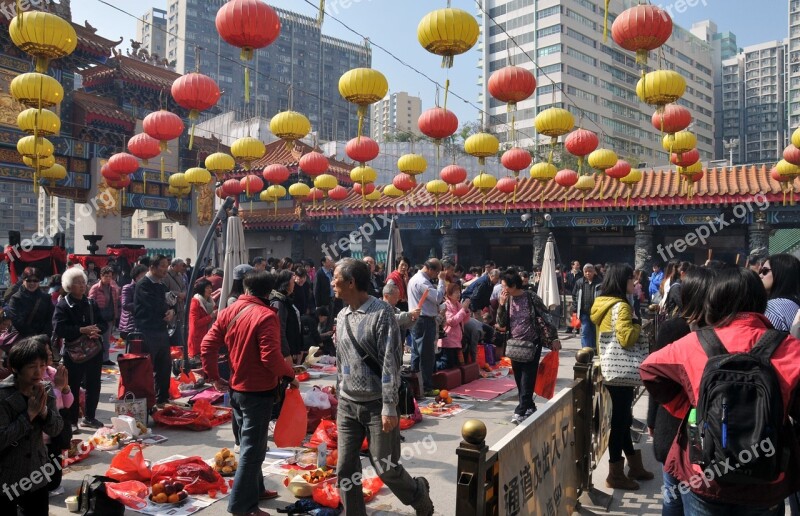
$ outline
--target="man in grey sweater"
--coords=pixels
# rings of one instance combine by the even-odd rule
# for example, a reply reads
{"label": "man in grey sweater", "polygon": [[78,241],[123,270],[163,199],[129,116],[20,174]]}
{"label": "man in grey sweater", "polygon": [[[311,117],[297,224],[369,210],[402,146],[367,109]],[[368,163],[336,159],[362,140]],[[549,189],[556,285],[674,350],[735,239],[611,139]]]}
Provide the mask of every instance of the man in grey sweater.
{"label": "man in grey sweater", "polygon": [[397,408],[402,354],[401,336],[392,308],[388,304],[369,295],[370,272],[365,263],[346,257],[338,263],[334,272],[333,286],[336,297],[342,300],[345,306],[338,314],[336,328],[338,383],[340,398],[337,414],[338,442],[338,456],[337,471],[340,493],[346,515],[351,516],[367,516],[361,486],[362,471],[359,451],[364,438],[369,436],[369,454],[371,462],[381,479],[404,504],[412,506],[418,515],[433,516],[433,505],[430,499],[428,481],[423,477],[412,478],[400,463],[400,438]]}

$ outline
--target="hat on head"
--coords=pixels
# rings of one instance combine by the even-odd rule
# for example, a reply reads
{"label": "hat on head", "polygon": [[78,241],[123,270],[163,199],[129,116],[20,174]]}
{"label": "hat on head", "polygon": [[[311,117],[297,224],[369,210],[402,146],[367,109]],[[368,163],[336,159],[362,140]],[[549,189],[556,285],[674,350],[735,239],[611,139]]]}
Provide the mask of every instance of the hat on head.
{"label": "hat on head", "polygon": [[233,269],[233,280],[242,280],[246,274],[255,269],[251,265],[247,264],[240,264]]}

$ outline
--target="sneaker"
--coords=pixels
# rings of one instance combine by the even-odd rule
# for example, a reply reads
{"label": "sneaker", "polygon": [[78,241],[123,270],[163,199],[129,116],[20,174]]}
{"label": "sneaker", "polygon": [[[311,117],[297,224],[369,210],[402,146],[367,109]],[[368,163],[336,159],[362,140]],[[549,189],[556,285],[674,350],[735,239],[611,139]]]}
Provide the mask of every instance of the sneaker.
{"label": "sneaker", "polygon": [[515,413],[512,417],[511,419],[511,423],[514,424],[519,424],[523,422],[525,418],[523,415],[520,415]]}
{"label": "sneaker", "polygon": [[426,391],[425,394],[426,397],[434,397],[439,395],[440,391],[439,389],[433,389]]}
{"label": "sneaker", "polygon": [[51,491],[49,491],[49,497],[52,497],[59,496],[65,493],[65,490],[63,486],[58,486],[57,488]]}
{"label": "sneaker", "polygon": [[416,502],[411,505],[415,510],[417,516],[433,516],[434,512],[434,506],[430,496],[430,488],[428,480],[424,477],[417,477],[416,479],[420,494],[417,498]]}
{"label": "sneaker", "polygon": [[535,406],[534,408],[529,409],[525,412],[524,419],[528,419],[527,418],[532,416],[536,411],[537,410]]}
{"label": "sneaker", "polygon": [[82,418],[78,424],[79,428],[93,430],[99,429],[104,427],[103,423],[96,419],[92,419]]}
{"label": "sneaker", "polygon": [[240,452],[240,445],[236,444],[235,444],[233,448],[233,452],[236,454],[239,454]]}

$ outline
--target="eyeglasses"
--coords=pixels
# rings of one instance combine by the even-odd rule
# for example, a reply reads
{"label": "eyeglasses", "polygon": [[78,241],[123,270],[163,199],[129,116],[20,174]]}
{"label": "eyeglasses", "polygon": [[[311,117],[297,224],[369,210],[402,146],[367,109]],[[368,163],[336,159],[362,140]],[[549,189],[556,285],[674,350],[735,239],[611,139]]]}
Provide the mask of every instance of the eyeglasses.
{"label": "eyeglasses", "polygon": [[24,281],[31,283],[39,283],[40,281],[39,279],[35,278],[28,278]]}
{"label": "eyeglasses", "polygon": [[761,276],[765,276],[769,274],[771,272],[771,268],[767,267],[762,267],[759,272],[759,273]]}

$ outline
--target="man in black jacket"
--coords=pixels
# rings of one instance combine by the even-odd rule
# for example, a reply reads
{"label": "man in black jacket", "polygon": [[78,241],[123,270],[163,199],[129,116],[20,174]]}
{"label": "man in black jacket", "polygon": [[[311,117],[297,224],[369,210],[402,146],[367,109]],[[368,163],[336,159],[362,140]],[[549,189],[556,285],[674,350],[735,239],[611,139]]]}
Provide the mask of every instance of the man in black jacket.
{"label": "man in black jacket", "polygon": [[175,316],[175,309],[168,306],[167,301],[168,288],[161,282],[167,273],[169,262],[168,258],[162,255],[157,255],[152,259],[148,273],[136,284],[134,295],[134,315],[137,330],[144,334],[144,352],[150,354],[154,369],[157,404],[162,404],[169,401],[169,390],[171,370],[171,363],[169,339],[167,324],[172,321]]}
{"label": "man in black jacket", "polygon": [[333,274],[334,260],[328,256],[324,256],[321,261],[321,268],[315,275],[313,291],[315,306],[320,307],[325,307],[332,311],[333,292],[331,286],[331,279]]}

